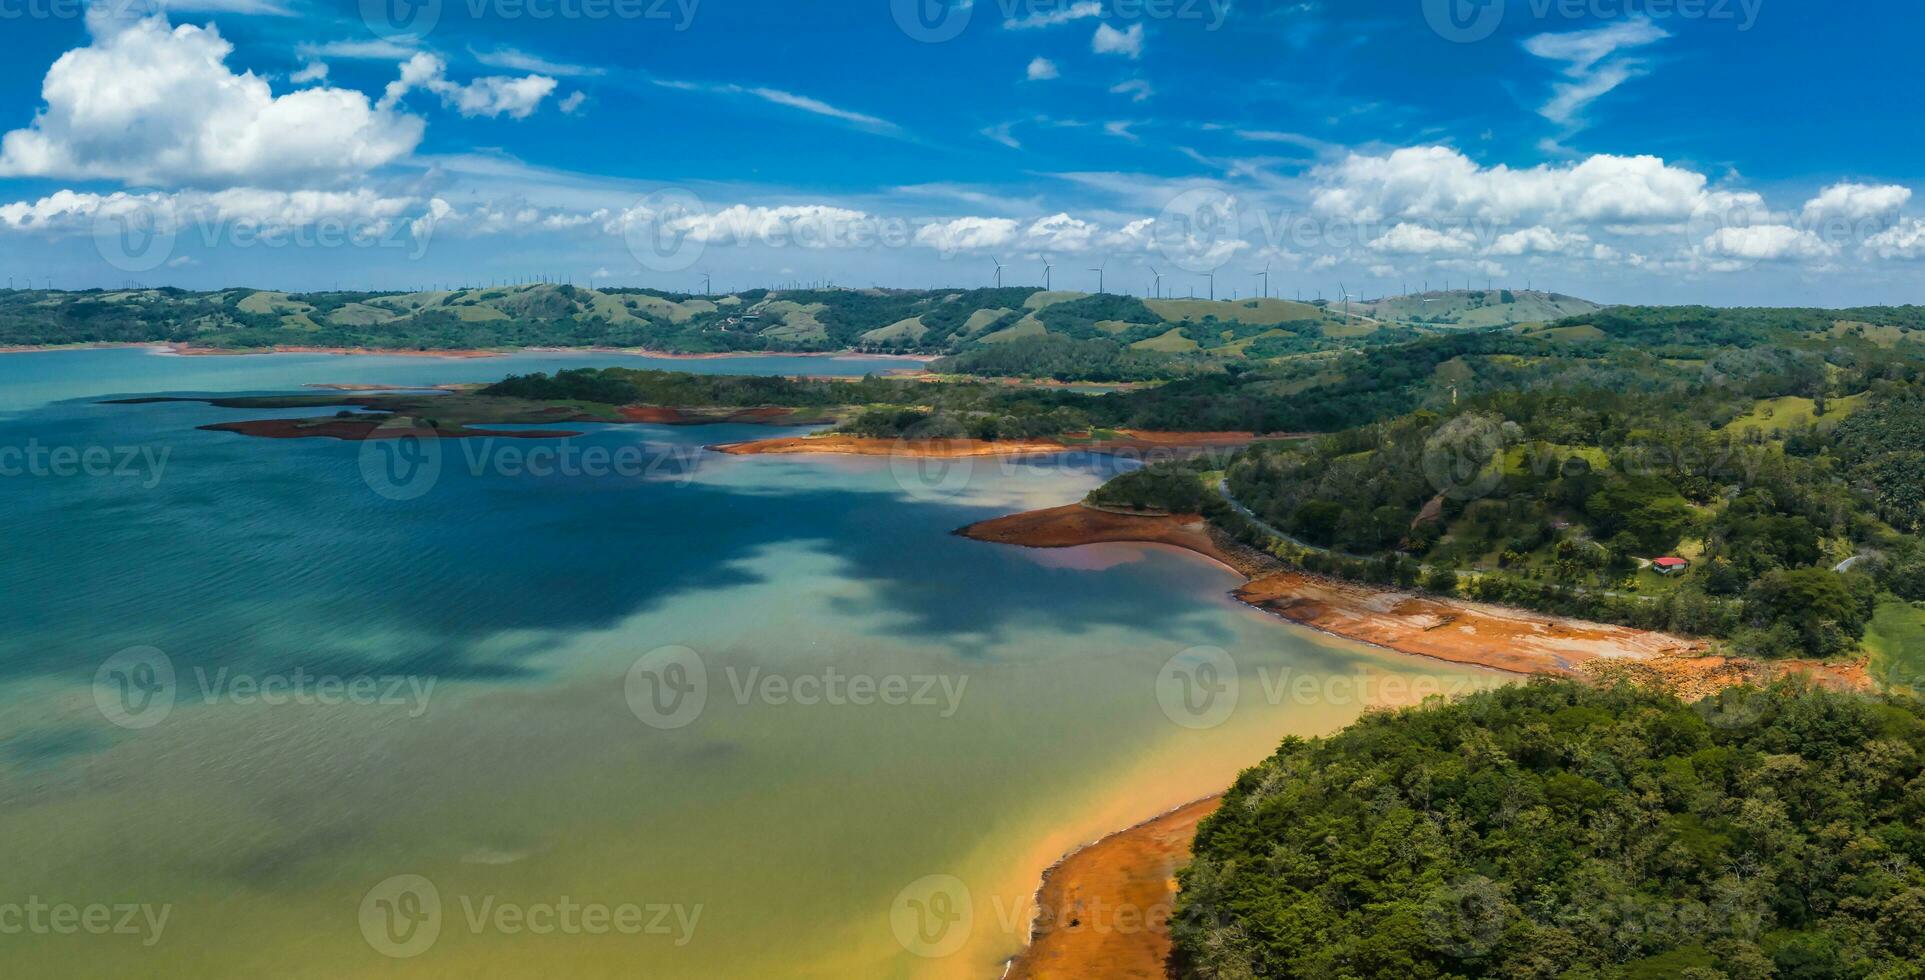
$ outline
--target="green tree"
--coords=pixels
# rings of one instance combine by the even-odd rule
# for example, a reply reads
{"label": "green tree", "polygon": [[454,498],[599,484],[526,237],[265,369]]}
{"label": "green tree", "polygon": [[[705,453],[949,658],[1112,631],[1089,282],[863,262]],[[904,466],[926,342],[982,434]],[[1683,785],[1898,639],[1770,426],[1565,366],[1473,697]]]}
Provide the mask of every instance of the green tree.
{"label": "green tree", "polygon": [[1787,629],[1794,638],[1799,651],[1813,657],[1826,657],[1855,648],[1862,638],[1873,610],[1875,594],[1861,576],[1839,574],[1820,567],[1773,571],[1760,578],[1746,594],[1745,617],[1753,628],[1762,630]]}

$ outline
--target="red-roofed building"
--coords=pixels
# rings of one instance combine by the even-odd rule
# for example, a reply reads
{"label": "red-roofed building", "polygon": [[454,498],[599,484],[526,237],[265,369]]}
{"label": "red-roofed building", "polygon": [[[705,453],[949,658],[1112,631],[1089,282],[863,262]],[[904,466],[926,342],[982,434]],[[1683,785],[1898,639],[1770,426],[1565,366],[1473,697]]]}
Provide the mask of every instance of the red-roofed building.
{"label": "red-roofed building", "polygon": [[1652,566],[1661,575],[1677,575],[1689,569],[1690,561],[1676,557],[1663,557],[1653,561]]}

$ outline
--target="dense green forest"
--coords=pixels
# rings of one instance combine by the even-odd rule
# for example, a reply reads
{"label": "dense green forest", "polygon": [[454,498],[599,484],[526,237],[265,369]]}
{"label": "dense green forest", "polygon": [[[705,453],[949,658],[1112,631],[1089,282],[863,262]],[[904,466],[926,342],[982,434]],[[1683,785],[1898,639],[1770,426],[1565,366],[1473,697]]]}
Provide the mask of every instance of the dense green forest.
{"label": "dense green forest", "polygon": [[[1393,348],[1360,350],[1170,383],[1156,405],[1175,429],[1192,398],[1249,408],[1263,432],[1313,435],[1261,443],[1209,476],[1249,512],[1204,510],[1250,543],[1309,571],[1728,641],[1735,651],[1761,657],[1831,656],[1859,651],[1879,618],[1916,618],[1902,603],[1925,602],[1925,552],[1916,536],[1925,522],[1925,353],[1904,310],[1880,326],[1801,311],[1614,308],[1573,323],[1422,338]],[[1129,477],[1091,498],[1168,509],[1198,509],[1181,481]],[[1689,566],[1663,575],[1653,560],[1682,557]]]}
{"label": "dense green forest", "polygon": [[1054,436],[1085,432],[1116,420],[1116,411],[1127,407],[1070,392],[1015,388],[978,382],[919,382],[867,377],[849,381],[752,376],[701,375],[679,372],[609,368],[510,377],[480,390],[479,395],[546,401],[585,402],[611,406],[648,405],[679,408],[750,407],[825,408],[848,409],[839,430],[861,436],[888,438],[961,438],[1006,439]]}
{"label": "dense green forest", "polygon": [[1287,739],[1273,757],[1245,772],[1198,833],[1173,928],[1184,975],[1201,979],[1558,977],[1562,980],[1738,980],[1920,977],[1925,971],[1925,725],[1920,703],[1785,686],[1736,690],[1692,706],[1654,692],[1538,682],[1366,718],[1329,739]]}

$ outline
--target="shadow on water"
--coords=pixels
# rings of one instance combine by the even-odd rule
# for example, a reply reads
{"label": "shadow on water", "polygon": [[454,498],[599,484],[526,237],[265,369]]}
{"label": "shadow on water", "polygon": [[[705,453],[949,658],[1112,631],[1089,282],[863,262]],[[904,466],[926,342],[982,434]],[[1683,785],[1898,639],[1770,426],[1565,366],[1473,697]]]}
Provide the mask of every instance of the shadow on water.
{"label": "shadow on water", "polygon": [[[517,679],[538,671],[531,663],[579,631],[606,629],[689,593],[770,582],[755,559],[783,546],[799,546],[834,558],[837,577],[866,587],[825,593],[821,600],[840,615],[882,617],[892,636],[947,645],[959,655],[981,657],[1020,622],[1076,633],[1115,625],[1180,631],[1197,643],[1225,642],[1224,626],[1205,615],[1184,616],[1145,600],[1169,568],[1114,568],[1099,586],[1088,573],[1044,566],[1007,549],[952,537],[949,530],[1003,512],[998,506],[912,499],[889,479],[887,464],[803,460],[736,480],[705,480],[714,469],[764,465],[703,453],[703,442],[767,434],[747,427],[664,430],[652,427],[591,427],[576,447],[637,451],[655,462],[644,472],[538,477],[505,466],[500,455],[528,449],[518,440],[448,442],[433,491],[409,501],[373,493],[360,466],[365,445],[327,440],[260,440],[195,428],[236,414],[194,403],[123,406],[62,403],[0,428],[0,446],[133,447],[133,473],[8,480],[11,502],[0,517],[9,557],[0,567],[0,601],[11,629],[0,641],[0,681],[51,675],[85,682],[105,657],[130,646],[165,650],[179,669],[424,674],[446,679]],[[1127,467],[1130,462],[1080,456],[984,469],[990,483]]]}

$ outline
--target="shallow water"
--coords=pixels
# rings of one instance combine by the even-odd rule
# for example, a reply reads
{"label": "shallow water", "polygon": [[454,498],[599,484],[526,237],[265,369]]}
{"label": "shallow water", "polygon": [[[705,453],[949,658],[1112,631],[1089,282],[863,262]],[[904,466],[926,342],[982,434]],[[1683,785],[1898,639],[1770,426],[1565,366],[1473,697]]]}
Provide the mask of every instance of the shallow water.
{"label": "shallow water", "polygon": [[[103,395],[294,390],[307,383],[432,384],[636,358],[556,354],[472,361],[309,355],[177,359],[134,350],[0,355],[0,450],[105,449],[128,470],[0,475],[0,849],[0,931],[35,907],[106,908],[116,928],[24,929],[0,937],[0,974],[187,976],[991,976],[1022,941],[1035,875],[1068,847],[1225,785],[1285,735],[1327,732],[1379,701],[1494,682],[1496,675],[1377,652],[1294,629],[1228,599],[1229,571],[1170,549],[1116,545],[1047,553],[980,544],[947,533],[976,519],[1075,500],[1115,465],[1092,457],[922,465],[871,459],[719,456],[702,445],[767,434],[756,427],[593,427],[572,450],[640,464],[617,471],[530,472],[529,445],[452,443],[427,484],[397,495],[365,443],[254,440],[194,427],[244,416],[198,404],[98,405]],[[896,363],[734,358],[663,366],[739,373],[860,373]]]}

